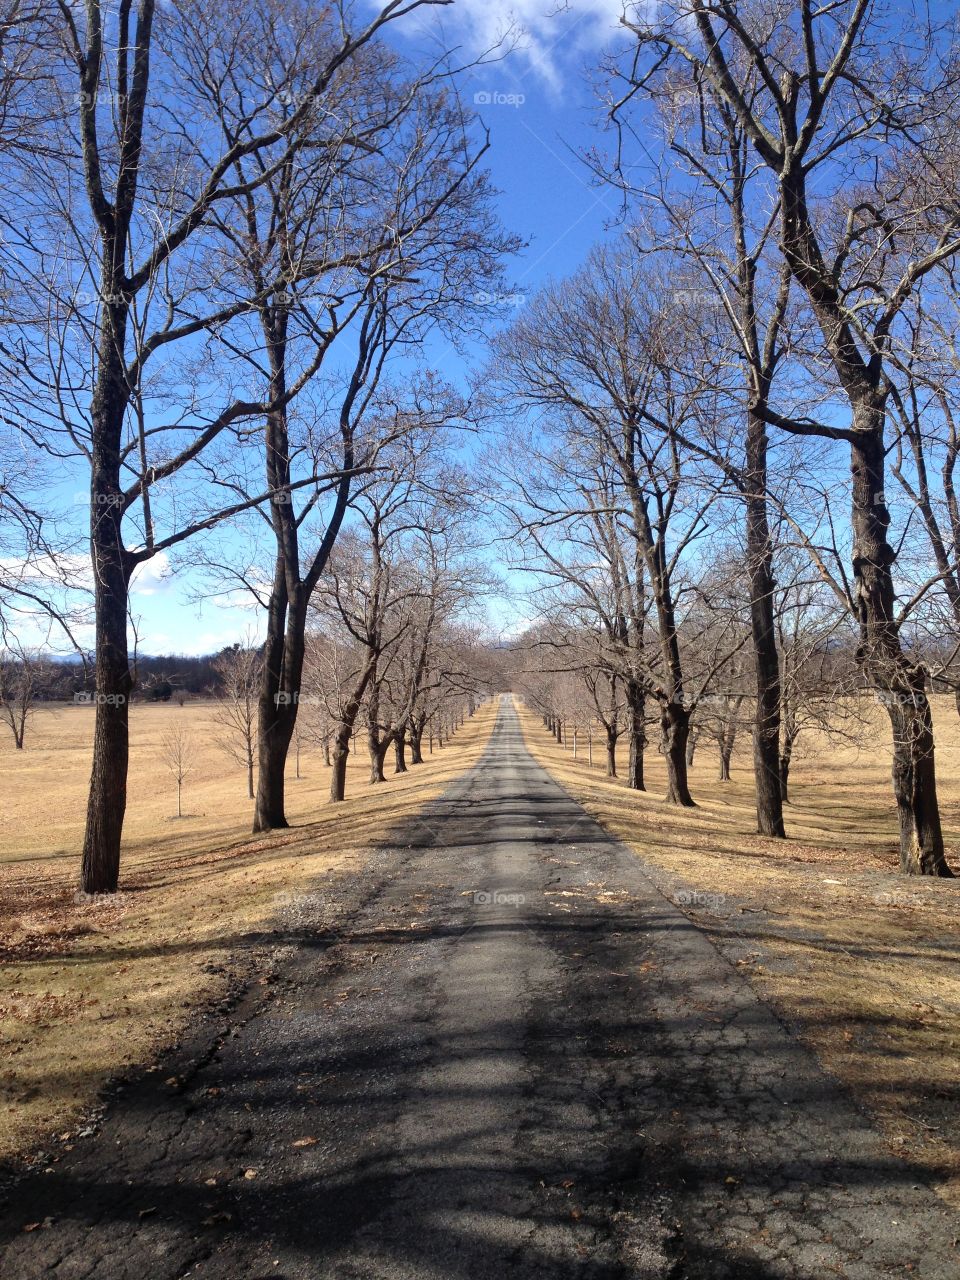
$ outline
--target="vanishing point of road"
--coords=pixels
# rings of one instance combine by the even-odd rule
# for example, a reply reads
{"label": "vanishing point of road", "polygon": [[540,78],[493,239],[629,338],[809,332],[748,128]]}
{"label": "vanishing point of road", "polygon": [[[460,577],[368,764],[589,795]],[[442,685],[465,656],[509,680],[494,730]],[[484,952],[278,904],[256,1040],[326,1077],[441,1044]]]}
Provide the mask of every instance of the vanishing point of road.
{"label": "vanishing point of road", "polygon": [[782,1280],[960,1278],[957,1221],[907,1163],[892,1158],[863,1114],[695,925],[658,891],[635,854],[605,834],[528,753],[512,701],[505,696],[482,760],[374,854],[362,874],[306,895],[279,920],[262,971],[246,996],[197,1027],[179,1061],[127,1083],[89,1135],[57,1161],[5,1186],[0,1207],[1,1280],[181,1280],[535,1280]]}

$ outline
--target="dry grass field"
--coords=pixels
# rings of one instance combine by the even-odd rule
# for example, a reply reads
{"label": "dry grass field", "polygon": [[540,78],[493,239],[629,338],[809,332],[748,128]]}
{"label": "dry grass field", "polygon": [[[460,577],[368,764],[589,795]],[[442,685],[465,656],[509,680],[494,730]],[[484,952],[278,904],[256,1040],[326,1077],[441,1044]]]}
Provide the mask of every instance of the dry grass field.
{"label": "dry grass field", "polygon": [[[713,936],[723,953],[749,975],[759,991],[814,1047],[826,1068],[847,1082],[878,1119],[893,1150],[927,1168],[949,1201],[960,1203],[960,881],[915,880],[898,876],[896,819],[890,791],[888,729],[875,707],[861,746],[811,736],[794,767],[786,844],[756,836],[748,735],[742,735],[731,783],[719,784],[717,750],[701,744],[690,776],[697,809],[681,811],[662,803],[666,775],[654,744],[648,752],[647,793],[639,794],[604,776],[602,752],[595,749],[593,769],[585,762],[581,738],[579,758],[553,741],[534,712],[523,711],[524,732],[535,755],[592,814],[645,858],[663,891]],[[936,705],[940,786],[948,857],[960,873],[960,722],[951,699]]]}
{"label": "dry grass field", "polygon": [[[209,704],[132,706],[130,783],[120,892],[114,900],[75,901],[93,720],[93,709],[81,705],[41,710],[32,721],[22,753],[0,736],[4,799],[0,831],[0,1157],[10,1156],[56,1126],[67,1131],[109,1077],[126,1067],[145,1062],[179,1037],[198,1005],[211,1003],[228,988],[227,960],[269,922],[286,895],[305,891],[321,877],[355,869],[395,822],[416,810],[477,759],[493,725],[494,709],[488,703],[423,765],[376,787],[370,786],[363,740],[349,767],[346,802],[334,807],[327,800],[329,776],[318,750],[303,753],[299,781],[288,769],[289,831],[252,839],[245,775],[216,744],[217,731]],[[177,719],[189,731],[192,769],[183,787],[183,818],[176,819],[176,783],[163,761],[162,736]]]}

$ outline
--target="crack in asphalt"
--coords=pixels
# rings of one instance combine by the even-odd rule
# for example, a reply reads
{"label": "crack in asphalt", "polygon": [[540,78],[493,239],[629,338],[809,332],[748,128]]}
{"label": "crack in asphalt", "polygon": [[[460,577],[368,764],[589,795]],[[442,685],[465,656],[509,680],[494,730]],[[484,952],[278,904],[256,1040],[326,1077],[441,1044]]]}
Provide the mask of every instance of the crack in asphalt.
{"label": "crack in asphalt", "polygon": [[635,855],[602,830],[528,754],[511,700],[504,697],[483,759],[420,814],[400,825],[362,873],[290,905],[261,955],[267,986],[254,986],[225,1022],[222,1013],[194,1029],[191,1058],[171,1090],[157,1071],[132,1080],[105,1112],[97,1132],[48,1167],[7,1184],[0,1213],[0,1276],[5,1280],[177,1280],[187,1276],[220,1280],[459,1280],[505,1276],[543,1280],[873,1280],[891,1275],[956,1280],[958,1223],[910,1165],[890,1155],[864,1115],[693,923],[657,887]]}

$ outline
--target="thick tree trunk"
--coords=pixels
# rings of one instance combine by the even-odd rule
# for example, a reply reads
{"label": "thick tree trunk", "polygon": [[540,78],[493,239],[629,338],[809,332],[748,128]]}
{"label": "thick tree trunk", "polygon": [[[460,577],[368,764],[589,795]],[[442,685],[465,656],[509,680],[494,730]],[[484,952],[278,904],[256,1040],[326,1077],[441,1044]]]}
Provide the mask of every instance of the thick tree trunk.
{"label": "thick tree trunk", "polygon": [[96,696],[93,756],[81,869],[81,890],[90,894],[114,893],[118,888],[122,832],[126,803],[129,750],[128,733],[129,694],[132,686],[127,647],[127,577],[114,550],[102,555],[95,539],[96,659]]}
{"label": "thick tree trunk", "polygon": [[926,690],[926,672],[921,665],[910,662],[902,651],[895,616],[895,594],[891,568],[896,555],[886,539],[890,520],[883,493],[885,456],[883,433],[883,402],[878,400],[863,407],[855,422],[859,429],[851,447],[853,480],[854,582],[861,641],[858,651],[859,663],[887,709],[893,733],[893,786],[900,828],[900,867],[905,874],[953,877],[946,863],[937,794],[932,717]]}
{"label": "thick tree trunk", "polygon": [[645,791],[644,766],[644,755],[646,744],[645,715],[646,703],[645,692],[642,685],[630,679],[626,686],[629,744],[629,758],[627,784],[630,789]]}
{"label": "thick tree trunk", "polygon": [[686,752],[689,731],[690,711],[679,703],[671,702],[663,706],[661,712],[661,728],[664,754],[667,768],[668,783],[666,801],[679,806],[692,807],[694,803],[689,791],[687,775]]}
{"label": "thick tree trunk", "polygon": [[933,727],[929,703],[925,689],[925,673],[920,666],[906,669],[903,679],[914,684],[911,691],[881,691],[880,696],[886,706],[891,723],[894,747],[892,777],[900,828],[900,870],[906,874],[953,877],[945,859],[936,785]]}
{"label": "thick tree trunk", "polygon": [[118,886],[123,824],[126,806],[129,753],[128,726],[129,698],[133,686],[127,647],[128,587],[132,564],[123,544],[122,527],[123,512],[119,453],[126,402],[125,377],[122,358],[125,326],[125,311],[104,321],[97,386],[92,407],[93,445],[91,472],[91,545],[96,623],[96,701],[92,765],[80,877],[82,892],[94,894],[115,892]]}
{"label": "thick tree trunk", "polygon": [[285,811],[285,766],[294,726],[283,708],[261,704],[263,728],[260,733],[258,747],[258,777],[253,832],[259,832],[288,827]]}
{"label": "thick tree trunk", "polygon": [[725,748],[721,748],[720,755],[720,763],[719,782],[730,782],[730,764],[731,758],[730,754]]}
{"label": "thick tree trunk", "polygon": [[253,832],[287,828],[288,824],[285,814],[285,766],[296,723],[305,646],[303,610],[294,603],[288,609],[288,598],[282,559],[278,557],[268,613],[264,657],[258,701],[258,773]]}
{"label": "thick tree trunk", "polygon": [[757,413],[749,413],[747,426],[745,484],[747,566],[757,694],[753,730],[753,747],[758,833],[777,838],[785,838],[779,764],[780,714],[780,668],[776,637],[772,548],[767,509],[767,436],[765,424]]}
{"label": "thick tree trunk", "polygon": [[332,755],[330,798],[332,802],[342,802],[345,798],[345,789],[347,765],[350,747],[350,734],[348,729],[345,735],[337,734]]}
{"label": "thick tree trunk", "polygon": [[380,742],[372,733],[369,740],[370,770],[370,783],[375,784],[387,781],[384,768],[386,754],[390,744],[389,736]]}
{"label": "thick tree trunk", "polygon": [[606,775],[609,777],[617,777],[617,770],[616,753],[618,734],[607,729],[606,740]]}
{"label": "thick tree trunk", "polygon": [[410,731],[410,761],[411,765],[423,764],[422,743],[422,736],[423,730],[422,726],[413,725]]}
{"label": "thick tree trunk", "polygon": [[407,772],[407,767],[405,757],[405,739],[402,733],[396,736],[394,740],[394,758],[395,766],[394,770],[395,774],[401,774]]}

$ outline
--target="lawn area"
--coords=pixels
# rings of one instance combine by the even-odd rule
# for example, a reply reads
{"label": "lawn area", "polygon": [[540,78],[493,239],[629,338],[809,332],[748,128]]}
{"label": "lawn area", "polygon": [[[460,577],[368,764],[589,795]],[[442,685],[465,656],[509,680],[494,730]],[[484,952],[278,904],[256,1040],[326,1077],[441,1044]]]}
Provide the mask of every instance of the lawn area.
{"label": "lawn area", "polygon": [[[120,893],[94,902],[77,901],[76,893],[93,723],[92,708],[72,706],[40,710],[29,727],[25,751],[16,751],[8,739],[0,748],[5,793],[0,842],[0,1159],[26,1149],[51,1128],[68,1129],[113,1074],[149,1060],[178,1039],[200,1006],[214,1002],[229,988],[231,956],[260,932],[283,905],[323,879],[356,870],[393,824],[418,810],[479,757],[494,722],[495,706],[487,702],[445,745],[405,774],[371,787],[362,737],[350,762],[345,803],[328,802],[329,774],[317,749],[303,753],[299,781],[292,758],[288,769],[289,831],[253,838],[249,833],[252,810],[244,773],[220,747],[210,705],[132,705],[130,782]],[[179,718],[190,733],[192,769],[183,789],[183,819],[176,819],[176,785],[163,762],[161,744],[165,730]]]}

